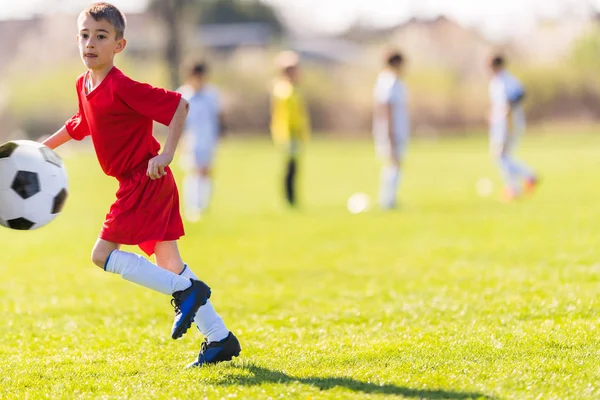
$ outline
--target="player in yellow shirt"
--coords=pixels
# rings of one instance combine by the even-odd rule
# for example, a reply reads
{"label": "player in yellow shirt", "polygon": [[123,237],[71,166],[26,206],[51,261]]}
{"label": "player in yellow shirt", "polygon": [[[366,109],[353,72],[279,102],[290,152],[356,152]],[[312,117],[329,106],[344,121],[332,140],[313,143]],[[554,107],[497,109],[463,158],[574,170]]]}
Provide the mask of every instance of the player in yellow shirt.
{"label": "player in yellow shirt", "polygon": [[310,122],[304,99],[297,86],[300,78],[299,69],[299,56],[295,53],[288,50],[279,54],[276,60],[279,75],[273,87],[271,99],[271,132],[274,143],[284,150],[286,155],[285,190],[286,199],[291,206],[295,206],[297,201],[296,190],[296,179],[298,171],[298,160],[302,146],[310,137]]}

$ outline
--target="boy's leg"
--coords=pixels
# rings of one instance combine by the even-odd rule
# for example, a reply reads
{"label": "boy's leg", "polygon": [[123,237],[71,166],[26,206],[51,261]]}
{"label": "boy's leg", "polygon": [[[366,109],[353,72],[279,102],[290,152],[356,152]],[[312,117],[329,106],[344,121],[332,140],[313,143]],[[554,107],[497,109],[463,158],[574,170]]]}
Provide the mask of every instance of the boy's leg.
{"label": "boy's leg", "polygon": [[196,149],[195,152],[195,163],[198,194],[198,207],[200,212],[204,212],[208,207],[211,195],[212,188],[211,179],[211,167],[214,155],[215,149],[214,145],[207,145]]}
{"label": "boy's leg", "polygon": [[118,244],[98,239],[92,252],[92,259],[95,264],[106,271],[121,275],[124,279],[165,294],[172,295],[179,310],[174,323],[172,333],[173,338],[181,337],[188,329],[199,307],[207,302],[210,295],[210,288],[200,281],[193,281],[168,270],[159,267],[139,255],[119,250]]}
{"label": "boy's leg", "polygon": [[295,155],[290,155],[288,159],[286,167],[285,182],[285,189],[286,199],[291,206],[295,205],[296,197],[295,185],[297,170],[297,163]]}
{"label": "boy's leg", "polygon": [[118,244],[98,239],[92,252],[92,261],[98,266],[109,272],[115,273],[120,275],[125,279],[164,294],[170,295],[175,292],[187,289],[191,286],[190,280],[182,277],[175,273],[167,271],[158,267],[143,257],[132,253],[120,251]]}
{"label": "boy's leg", "polygon": [[[209,300],[207,303],[199,309],[195,317],[195,321],[200,331],[206,338],[201,349],[197,360],[187,367],[197,367],[207,364],[211,364],[230,360],[240,354],[241,347],[237,338],[225,326],[222,319],[216,312]],[[155,249],[155,255],[157,264],[172,271],[180,271],[181,276],[196,280],[198,279],[188,266],[184,264],[180,255],[176,241],[159,242]]]}
{"label": "boy's leg", "polygon": [[185,215],[188,220],[192,222],[197,221],[200,215],[201,202],[200,197],[200,181],[196,171],[192,172],[186,173],[183,180],[183,194]]}
{"label": "boy's leg", "polygon": [[205,211],[209,206],[212,193],[212,169],[210,165],[205,165],[207,166],[200,167],[198,171],[198,183],[200,200],[199,203],[201,212]]}
{"label": "boy's leg", "polygon": [[513,137],[508,150],[510,156],[513,173],[525,180],[526,189],[531,189],[537,182],[537,177],[535,172],[529,166],[513,157],[513,155],[520,139],[526,130],[526,122],[524,110],[521,104],[512,112],[512,125]]}
{"label": "boy's leg", "polygon": [[396,194],[400,179],[400,169],[397,165],[387,164],[382,167],[380,181],[380,192],[379,196],[380,202],[380,206],[385,209],[390,209],[396,207]]}
{"label": "boy's leg", "polygon": [[[226,328],[222,319],[216,312],[210,301],[207,301],[207,303],[199,309],[194,320],[201,333],[206,337],[209,342],[219,341],[227,337],[230,331]],[[173,272],[175,272],[188,279],[199,280],[189,267],[184,264],[179,252],[176,241],[159,242],[155,249],[155,258],[158,265]]]}
{"label": "boy's leg", "polygon": [[514,172],[512,164],[510,157],[506,154],[499,154],[497,157],[497,162],[501,172],[506,191],[505,195],[507,200],[511,199],[518,196],[520,194],[520,190],[517,177]]}
{"label": "boy's leg", "polygon": [[518,142],[518,137],[516,132],[509,136],[506,136],[497,149],[497,161],[500,167],[505,185],[506,190],[504,195],[506,200],[511,200],[521,195],[520,179],[524,179],[526,190],[531,191],[537,182],[535,174],[528,166],[516,160],[513,155]]}
{"label": "boy's leg", "polygon": [[520,189],[517,175],[515,175],[513,165],[510,154],[511,150],[514,145],[513,135],[509,135],[507,124],[503,121],[492,125],[490,131],[490,150],[499,168],[504,185],[503,200],[510,201],[516,198],[520,195]]}
{"label": "boy's leg", "polygon": [[[225,325],[223,320],[216,312],[211,302],[209,300],[205,305],[200,308],[194,320],[199,330],[206,338],[209,343],[211,342],[220,341],[224,339],[228,336],[229,332]],[[187,265],[181,275],[190,279],[198,279],[192,270]]]}
{"label": "boy's leg", "polygon": [[531,168],[525,164],[519,161],[513,157],[509,155],[508,160],[513,175],[527,180],[535,179],[535,174]]}
{"label": "boy's leg", "polygon": [[194,171],[187,174],[184,178],[183,184],[184,198],[185,203],[184,206],[186,217],[190,222],[196,222],[204,211],[208,208],[212,192],[211,166],[207,164],[206,166],[198,166]]}

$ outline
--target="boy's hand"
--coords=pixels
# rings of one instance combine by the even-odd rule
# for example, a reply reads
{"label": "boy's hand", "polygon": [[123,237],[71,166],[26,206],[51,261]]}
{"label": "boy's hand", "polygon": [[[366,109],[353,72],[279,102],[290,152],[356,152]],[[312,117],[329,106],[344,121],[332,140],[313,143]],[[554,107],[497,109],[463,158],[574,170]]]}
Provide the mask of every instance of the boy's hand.
{"label": "boy's hand", "polygon": [[153,180],[158,179],[166,175],[165,168],[171,163],[173,159],[173,155],[165,153],[161,153],[153,158],[148,162],[147,176]]}

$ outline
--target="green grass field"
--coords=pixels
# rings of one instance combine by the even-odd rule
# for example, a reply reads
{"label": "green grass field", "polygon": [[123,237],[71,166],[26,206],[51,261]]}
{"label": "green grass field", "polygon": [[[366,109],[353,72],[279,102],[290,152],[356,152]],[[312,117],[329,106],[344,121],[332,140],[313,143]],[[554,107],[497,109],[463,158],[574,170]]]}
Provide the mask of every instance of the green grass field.
{"label": "green grass field", "polygon": [[[230,140],[221,147],[213,209],[199,225],[187,226],[187,235],[181,242],[182,253],[195,272],[213,287],[213,303],[243,344],[242,356],[233,362],[191,371],[182,368],[197,356],[201,338],[194,328],[179,342],[169,339],[173,313],[167,297],[134,285],[92,266],[88,256],[104,216],[113,198],[117,183],[103,176],[87,143],[80,152],[71,147],[63,150],[70,176],[70,197],[64,213],[49,226],[34,232],[1,231],[0,286],[0,398],[137,398],[220,398],[349,399],[353,398],[470,399],[600,399],[600,318],[598,294],[600,286],[600,137],[583,134],[531,136],[524,141],[521,154],[542,171],[543,185],[535,197],[513,204],[500,204],[497,172],[488,157],[485,138],[414,142],[408,157],[402,191],[403,208],[387,213],[376,210],[353,216],[344,209],[347,198],[355,191],[376,195],[378,169],[370,141],[315,140],[303,162],[303,208],[292,212],[282,204],[278,186],[281,158],[266,140]],[[497,184],[493,196],[482,199],[475,194],[475,181],[488,176]]]}

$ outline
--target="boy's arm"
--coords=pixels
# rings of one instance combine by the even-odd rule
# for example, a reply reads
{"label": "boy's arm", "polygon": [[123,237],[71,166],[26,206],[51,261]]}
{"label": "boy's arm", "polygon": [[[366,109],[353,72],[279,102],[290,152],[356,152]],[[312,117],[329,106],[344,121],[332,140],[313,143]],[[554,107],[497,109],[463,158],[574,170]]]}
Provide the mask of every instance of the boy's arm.
{"label": "boy's arm", "polygon": [[185,99],[181,98],[178,106],[168,127],[168,136],[163,151],[157,156],[151,159],[148,164],[147,175],[152,179],[158,179],[166,174],[164,170],[173,160],[175,152],[183,131],[189,108],[189,103]]}
{"label": "boy's arm", "polygon": [[387,118],[388,132],[387,131],[390,147],[390,161],[392,164],[397,166],[399,164],[399,160],[397,159],[396,150],[395,152],[396,146],[396,139],[394,129],[394,118],[393,107],[392,103],[388,102],[388,103],[382,105],[383,110],[386,120]]}
{"label": "boy's arm", "polygon": [[64,126],[51,136],[45,139],[42,143],[43,144],[51,149],[55,149],[60,146],[72,139],[65,126]]}
{"label": "boy's arm", "polygon": [[506,113],[505,115],[507,131],[506,129],[507,138],[508,137],[512,136],[513,132],[513,131],[514,130],[510,129],[511,125],[511,119],[513,112],[514,108],[514,104],[507,98],[506,99]]}
{"label": "boy's arm", "polygon": [[394,130],[394,117],[392,97],[394,89],[396,86],[396,82],[381,82],[377,81],[375,88],[375,112],[378,113],[381,118],[387,122],[387,137],[390,149],[389,160],[393,165],[398,165],[398,161],[395,150],[396,144],[396,138]]}

